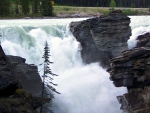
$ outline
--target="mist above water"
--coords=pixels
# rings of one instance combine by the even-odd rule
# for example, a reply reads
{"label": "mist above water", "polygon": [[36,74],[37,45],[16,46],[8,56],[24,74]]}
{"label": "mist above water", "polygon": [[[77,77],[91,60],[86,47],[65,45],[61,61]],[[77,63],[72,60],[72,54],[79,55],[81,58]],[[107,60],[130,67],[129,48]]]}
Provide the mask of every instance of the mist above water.
{"label": "mist above water", "polygon": [[[56,88],[61,94],[55,94],[55,99],[53,99],[53,107],[54,113],[121,113],[120,106],[116,98],[116,96],[124,94],[126,92],[126,88],[118,88],[114,87],[112,83],[109,79],[109,75],[106,70],[100,67],[98,63],[94,63],[87,65],[83,64],[78,46],[79,44],[72,35],[69,30],[68,25],[71,21],[78,21],[84,19],[47,19],[43,20],[37,19],[27,20],[0,20],[0,31],[2,35],[1,44],[6,54],[13,55],[22,56],[20,57],[26,58],[26,62],[30,64],[35,64],[37,65],[44,61],[42,59],[44,44],[47,39],[50,49],[50,53],[51,55],[50,60],[55,63],[51,65],[52,72],[59,75],[58,77],[55,77],[53,82],[59,84]],[[137,17],[142,19],[137,20],[135,17],[131,17],[131,26],[133,30],[132,35],[128,43],[129,48],[133,48],[136,44],[135,38],[136,40],[137,35],[141,34],[147,31],[149,31],[150,25],[143,23],[144,19],[150,20],[150,17]],[[42,67],[39,67],[39,70],[42,70]],[[42,71],[39,73],[42,74]]]}

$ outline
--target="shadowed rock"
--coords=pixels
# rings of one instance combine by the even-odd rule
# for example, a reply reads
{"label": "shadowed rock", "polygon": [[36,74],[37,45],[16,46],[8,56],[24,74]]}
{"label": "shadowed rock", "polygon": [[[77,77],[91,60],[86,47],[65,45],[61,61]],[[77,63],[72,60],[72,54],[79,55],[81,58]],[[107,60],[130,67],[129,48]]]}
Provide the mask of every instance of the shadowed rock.
{"label": "shadowed rock", "polygon": [[7,58],[5,55],[5,54],[0,44],[0,97],[3,96],[9,96],[13,94],[14,94],[15,91],[18,87],[19,83],[17,79],[15,77],[14,73],[12,71],[9,60]]}
{"label": "shadowed rock", "polygon": [[150,33],[146,33],[137,37],[138,42],[136,47],[130,50],[127,50],[122,52],[122,56],[114,58],[110,61],[111,63],[111,67],[107,70],[110,74],[110,78],[113,82],[116,87],[120,87],[124,86],[127,87],[128,91],[126,94],[117,97],[119,102],[121,105],[121,109],[126,113],[150,113],[150,44]]}
{"label": "shadowed rock", "polygon": [[145,47],[150,47],[150,33],[149,32],[142,35],[138,36],[136,40],[138,41],[136,47],[142,47],[147,46]]}
{"label": "shadowed rock", "polygon": [[22,86],[26,91],[30,93],[34,96],[42,97],[41,96],[42,86],[42,82],[40,76],[38,72],[37,66],[36,66],[33,64],[26,64],[25,61],[27,61],[23,58],[16,56],[11,56],[9,55],[7,56],[11,63],[13,71],[18,79]]}
{"label": "shadowed rock", "polygon": [[[38,66],[25,64],[25,59],[20,57],[14,56],[6,56],[0,44],[0,113],[21,113],[25,112],[32,113],[37,113],[36,109],[40,107],[44,104],[49,102],[50,100],[51,99],[46,99],[40,98],[41,95],[42,83],[41,79],[38,73],[37,67]],[[18,89],[20,88],[25,88],[23,89]],[[35,97],[35,96],[39,96],[40,97]]]}
{"label": "shadowed rock", "polygon": [[111,77],[110,77],[113,82],[114,80],[114,85],[117,87],[125,86],[128,87],[129,86],[133,87],[137,87],[141,86],[142,83],[146,85],[150,85],[150,79],[147,75],[149,74],[150,66],[149,67],[150,61],[150,48],[148,47],[138,47],[140,48],[135,48],[131,50],[127,50],[122,52],[122,56],[118,57],[115,58],[110,61],[111,63],[111,67],[112,68],[108,69],[109,74],[110,72]]}
{"label": "shadowed rock", "polygon": [[121,51],[126,50],[127,48],[127,43],[126,43],[129,38],[129,37],[131,34],[131,29],[129,25],[130,23],[130,18],[125,15],[119,10],[118,10],[111,13],[106,16],[104,16],[93,18],[78,22],[74,22],[70,23],[70,29],[73,34],[77,40],[78,41],[80,42],[82,50],[81,51],[82,58],[85,63],[100,62],[103,67],[108,67],[109,65],[109,60],[116,56],[121,55]]}

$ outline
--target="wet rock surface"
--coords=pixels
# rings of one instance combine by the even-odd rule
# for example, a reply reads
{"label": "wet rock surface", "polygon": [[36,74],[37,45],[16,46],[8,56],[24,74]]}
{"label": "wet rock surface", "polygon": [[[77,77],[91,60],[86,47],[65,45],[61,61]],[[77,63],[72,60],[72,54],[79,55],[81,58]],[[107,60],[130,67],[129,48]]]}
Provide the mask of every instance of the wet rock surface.
{"label": "wet rock surface", "polygon": [[30,65],[25,63],[25,59],[17,56],[6,56],[1,46],[0,44],[0,113],[39,113],[35,110],[40,107],[44,104],[49,102],[51,100],[48,98],[41,98],[41,96],[42,82],[38,73],[37,66],[33,65]]}
{"label": "wet rock surface", "polygon": [[137,40],[137,44],[136,47],[150,47],[150,33],[149,32],[142,35],[138,36],[136,40]]}
{"label": "wet rock surface", "polygon": [[126,50],[127,48],[127,43],[126,43],[128,39],[131,34],[131,29],[129,25],[130,21],[130,18],[125,15],[120,11],[122,10],[117,10],[105,16],[104,15],[99,17],[93,18],[78,22],[74,22],[70,23],[70,29],[74,36],[75,36],[76,40],[80,42],[81,46],[81,52],[82,58],[85,63],[100,62],[103,67],[108,67],[109,65],[109,60],[116,56],[121,55],[121,51]]}
{"label": "wet rock surface", "polygon": [[30,65],[25,63],[25,59],[17,56],[6,56],[1,46],[0,47],[0,96],[8,96],[14,94],[15,90],[21,86],[22,87],[28,92],[32,94],[33,96],[37,96],[41,97],[42,82],[40,76],[38,72],[37,66],[33,65],[35,64],[30,64]]}
{"label": "wet rock surface", "polygon": [[143,84],[150,84],[145,82],[150,80],[147,75],[149,74],[150,64],[150,48],[148,47],[138,47],[140,48],[135,48],[131,50],[127,50],[122,52],[122,56],[115,58],[110,61],[111,63],[111,68],[107,70],[109,72],[111,76],[111,80],[113,80],[116,87],[120,87],[122,86],[129,87],[127,86],[138,87],[143,81]]}
{"label": "wet rock surface", "polygon": [[110,78],[113,82],[116,87],[120,87],[124,86],[127,87],[128,91],[126,94],[117,97],[119,102],[121,105],[121,109],[122,109],[124,113],[150,113],[150,44],[149,46],[150,40],[150,33],[145,33],[145,34],[138,36],[137,39],[138,42],[136,47],[130,50],[127,50],[122,52],[122,56],[114,58],[110,61],[111,65],[111,67],[107,70],[110,74]]}
{"label": "wet rock surface", "polygon": [[19,86],[19,82],[18,81],[15,77],[14,73],[13,73],[11,68],[10,63],[7,58],[1,46],[0,47],[0,96],[9,96],[13,94],[18,87]]}
{"label": "wet rock surface", "polygon": [[41,97],[42,85],[42,81],[38,72],[37,66],[33,64],[26,64],[25,61],[27,61],[23,58],[18,56],[12,56],[8,55],[7,57],[10,61],[12,66],[12,69],[15,74],[16,78],[18,79],[21,84],[21,85],[26,91],[30,93],[34,96],[36,96]]}

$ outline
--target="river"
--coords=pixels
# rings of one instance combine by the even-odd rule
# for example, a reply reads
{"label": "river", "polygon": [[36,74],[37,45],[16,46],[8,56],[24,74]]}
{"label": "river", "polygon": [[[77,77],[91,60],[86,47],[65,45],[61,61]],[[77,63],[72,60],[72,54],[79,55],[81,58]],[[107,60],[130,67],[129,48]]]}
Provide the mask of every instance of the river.
{"label": "river", "polygon": [[[116,96],[124,94],[127,91],[125,87],[119,88],[114,87],[112,83],[109,79],[109,74],[97,63],[92,63],[88,65],[83,64],[80,53],[79,46],[78,48],[79,43],[75,39],[69,30],[68,26],[70,22],[83,20],[86,18],[72,18],[68,19],[26,19],[0,20],[0,24],[1,44],[4,50],[7,55],[13,55],[20,56],[26,59],[26,63],[39,65],[43,61],[42,57],[44,50],[44,44],[46,40],[49,44],[51,57],[50,58],[51,61],[55,63],[50,66],[53,73],[60,75],[54,78],[54,83],[59,84],[55,88],[62,94],[55,94],[55,99],[53,99],[53,103],[52,108],[54,111],[54,113],[121,113],[120,106],[116,98]],[[131,16],[131,23],[130,25],[132,29],[132,35],[128,41],[128,45],[129,49],[133,48],[137,44],[135,40],[138,35],[146,32],[150,32],[150,16]],[[38,67],[38,68],[42,76],[42,67]]]}

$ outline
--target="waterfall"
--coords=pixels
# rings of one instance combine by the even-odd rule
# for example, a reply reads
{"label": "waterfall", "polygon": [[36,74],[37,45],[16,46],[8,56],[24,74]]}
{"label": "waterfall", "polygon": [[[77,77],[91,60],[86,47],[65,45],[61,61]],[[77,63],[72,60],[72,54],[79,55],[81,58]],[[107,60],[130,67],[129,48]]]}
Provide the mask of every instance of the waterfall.
{"label": "waterfall", "polygon": [[150,32],[150,16],[137,16],[139,17],[135,16],[131,16],[130,19],[131,17],[131,24],[130,25],[132,29],[132,35],[128,41],[127,44],[128,42],[128,48],[131,49],[136,46],[137,42],[136,37],[137,39],[137,36],[141,35],[147,32]]}
{"label": "waterfall", "polygon": [[[42,58],[45,40],[49,43],[51,57],[50,58],[51,61],[55,63],[50,66],[53,73],[60,75],[54,78],[54,83],[59,84],[55,88],[62,94],[55,94],[55,99],[53,99],[53,104],[52,108],[55,113],[121,113],[120,106],[116,98],[116,96],[124,94],[126,92],[126,88],[118,88],[114,87],[112,83],[109,79],[109,74],[97,63],[92,63],[88,65],[83,64],[78,46],[79,44],[75,39],[69,30],[68,25],[71,21],[77,21],[84,20],[84,18],[79,19],[75,19],[30,19],[24,20],[26,19],[12,20],[0,20],[0,32],[2,36],[1,39],[1,44],[4,50],[7,55],[13,55],[20,56],[26,59],[26,63],[33,64],[33,63],[37,65],[44,61]],[[150,28],[148,24],[143,24],[138,21],[140,23],[139,27],[136,22],[136,18],[131,18],[131,26],[133,30],[133,34],[128,42],[129,48],[131,48],[135,46],[136,35],[141,34],[143,29],[147,28],[146,32]],[[40,74],[42,74],[42,69],[43,68],[39,67]]]}

